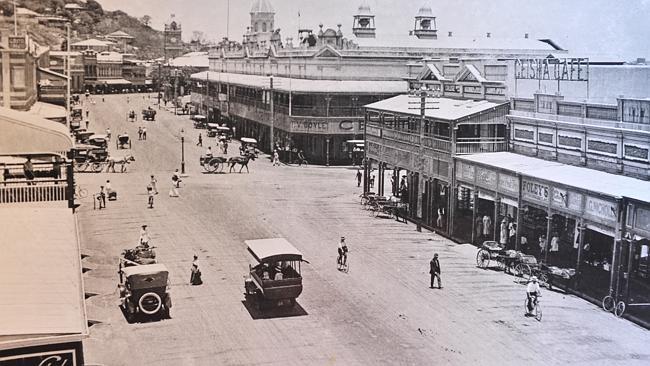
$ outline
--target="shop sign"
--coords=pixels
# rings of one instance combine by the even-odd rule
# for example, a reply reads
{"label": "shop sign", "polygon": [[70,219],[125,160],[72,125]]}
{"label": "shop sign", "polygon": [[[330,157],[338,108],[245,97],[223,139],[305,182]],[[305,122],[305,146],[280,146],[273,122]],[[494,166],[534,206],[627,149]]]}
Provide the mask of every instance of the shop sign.
{"label": "shop sign", "polygon": [[291,122],[291,132],[303,132],[307,133],[320,132],[328,132],[328,122],[324,121],[295,121],[295,120]]}
{"label": "shop sign", "polygon": [[607,221],[611,221],[616,222],[618,217],[617,207],[616,203],[599,199],[594,197],[588,196],[586,202],[586,206],[585,210],[587,214]]}
{"label": "shop sign", "polygon": [[499,186],[500,190],[505,191],[512,193],[517,194],[519,190],[519,181],[517,177],[512,176],[503,174],[499,174]]}
{"label": "shop sign", "polygon": [[489,188],[496,189],[497,177],[497,173],[493,171],[478,167],[476,169],[476,184],[484,186]]}
{"label": "shop sign", "polygon": [[524,179],[522,187],[522,193],[524,197],[537,201],[542,202],[548,202],[549,194],[549,186],[541,184],[525,180]]}
{"label": "shop sign", "polygon": [[457,178],[459,178],[469,182],[474,182],[474,178],[475,174],[474,166],[461,162],[459,162],[459,168],[457,174]]}
{"label": "shop sign", "polygon": [[65,350],[48,352],[32,353],[6,357],[0,357],[0,365],[7,366],[77,366],[75,350],[71,350]]}
{"label": "shop sign", "polygon": [[573,58],[551,59],[545,58],[543,59],[515,59],[515,79],[542,80],[573,81],[588,81],[588,58]]}
{"label": "shop sign", "polygon": [[635,218],[635,228],[641,229],[650,232],[650,210],[639,207],[637,207]]}
{"label": "shop sign", "polygon": [[380,138],[382,137],[381,130],[382,132],[381,128],[376,127],[372,126],[367,126],[366,129],[366,134],[368,135],[375,136]]}

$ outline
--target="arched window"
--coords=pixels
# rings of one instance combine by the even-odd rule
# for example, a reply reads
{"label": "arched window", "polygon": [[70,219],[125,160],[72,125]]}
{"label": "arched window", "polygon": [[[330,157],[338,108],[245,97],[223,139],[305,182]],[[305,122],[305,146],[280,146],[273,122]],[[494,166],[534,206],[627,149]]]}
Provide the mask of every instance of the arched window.
{"label": "arched window", "polygon": [[265,22],[263,23],[262,24],[262,32],[267,32],[267,26]]}

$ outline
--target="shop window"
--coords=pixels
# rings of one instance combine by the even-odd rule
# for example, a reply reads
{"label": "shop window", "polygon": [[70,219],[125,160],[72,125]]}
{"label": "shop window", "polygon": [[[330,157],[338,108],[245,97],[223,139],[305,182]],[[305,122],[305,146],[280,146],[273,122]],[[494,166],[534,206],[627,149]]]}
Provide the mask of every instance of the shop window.
{"label": "shop window", "polygon": [[646,244],[640,246],[640,249],[638,257],[638,276],[644,278],[648,279],[650,272],[650,246]]}

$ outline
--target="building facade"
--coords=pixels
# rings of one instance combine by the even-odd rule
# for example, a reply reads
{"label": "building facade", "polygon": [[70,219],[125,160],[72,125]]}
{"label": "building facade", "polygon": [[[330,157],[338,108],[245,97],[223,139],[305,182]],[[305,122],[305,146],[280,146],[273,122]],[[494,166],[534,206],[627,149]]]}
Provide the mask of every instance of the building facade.
{"label": "building facade", "polygon": [[[224,121],[233,125],[240,136],[257,138],[263,150],[279,149],[286,151],[303,150],[310,161],[327,164],[350,163],[352,159],[347,142],[359,139],[363,131],[363,105],[405,92],[409,85],[403,80],[412,75],[413,64],[427,57],[431,59],[543,57],[564,51],[548,42],[524,38],[513,40],[498,39],[487,36],[479,39],[455,37],[434,37],[435,19],[430,9],[421,8],[417,15],[413,35],[404,32],[403,36],[384,36],[375,25],[375,18],[370,8],[363,5],[353,17],[353,35],[345,38],[339,26],[335,29],[319,26],[318,32],[302,28],[297,44],[290,37],[283,42],[278,29],[274,29],[273,7],[266,0],[253,2],[251,10],[251,25],[245,33],[242,44],[224,44],[210,56],[210,72],[193,74],[193,102],[197,110],[213,119],[225,117]],[[454,92],[459,95],[488,95],[501,91],[487,81],[474,88]],[[470,79],[473,70],[466,71]],[[499,70],[489,71],[498,74]]]}
{"label": "building facade", "polygon": [[33,104],[37,101],[37,74],[38,60],[46,50],[39,46],[26,35],[10,35],[2,34],[0,37],[0,64],[1,68],[0,91],[0,105],[6,108],[10,108],[20,110],[29,110]]}

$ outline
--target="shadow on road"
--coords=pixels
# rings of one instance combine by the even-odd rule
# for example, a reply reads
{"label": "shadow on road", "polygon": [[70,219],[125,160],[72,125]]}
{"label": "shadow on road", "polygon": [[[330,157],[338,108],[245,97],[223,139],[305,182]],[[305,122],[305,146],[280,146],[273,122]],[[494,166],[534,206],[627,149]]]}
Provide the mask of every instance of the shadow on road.
{"label": "shadow on road", "polygon": [[264,302],[264,306],[261,311],[258,306],[259,302],[253,299],[246,299],[241,301],[253,320],[279,318],[303,316],[309,315],[300,304],[296,302],[294,306],[291,306],[283,304],[280,307],[269,302]]}

